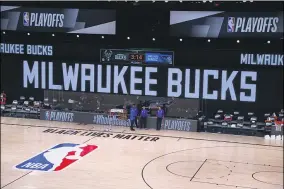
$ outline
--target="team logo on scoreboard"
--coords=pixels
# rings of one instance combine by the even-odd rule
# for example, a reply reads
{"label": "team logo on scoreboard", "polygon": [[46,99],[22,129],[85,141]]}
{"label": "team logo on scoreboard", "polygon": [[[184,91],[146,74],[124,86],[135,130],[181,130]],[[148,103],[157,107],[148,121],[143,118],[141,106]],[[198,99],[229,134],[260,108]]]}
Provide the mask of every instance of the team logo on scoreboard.
{"label": "team logo on scoreboard", "polygon": [[228,19],[227,32],[234,32],[235,30],[235,18],[233,17],[229,17]]}
{"label": "team logo on scoreboard", "polygon": [[30,15],[29,17],[29,12],[24,12],[23,15],[23,25],[25,26],[29,26],[29,19]]}
{"label": "team logo on scoreboard", "polygon": [[103,55],[103,59],[101,60],[106,61],[104,60],[109,61],[110,61],[111,57],[113,53],[111,50],[105,50]]}

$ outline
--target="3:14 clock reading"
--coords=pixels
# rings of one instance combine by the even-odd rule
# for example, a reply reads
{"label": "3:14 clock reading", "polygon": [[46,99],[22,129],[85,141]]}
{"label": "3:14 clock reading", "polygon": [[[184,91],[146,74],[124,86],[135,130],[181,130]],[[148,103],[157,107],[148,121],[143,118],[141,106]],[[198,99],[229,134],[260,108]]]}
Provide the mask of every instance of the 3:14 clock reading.
{"label": "3:14 clock reading", "polygon": [[131,60],[143,61],[144,59],[144,55],[142,54],[130,54],[129,57],[130,61]]}

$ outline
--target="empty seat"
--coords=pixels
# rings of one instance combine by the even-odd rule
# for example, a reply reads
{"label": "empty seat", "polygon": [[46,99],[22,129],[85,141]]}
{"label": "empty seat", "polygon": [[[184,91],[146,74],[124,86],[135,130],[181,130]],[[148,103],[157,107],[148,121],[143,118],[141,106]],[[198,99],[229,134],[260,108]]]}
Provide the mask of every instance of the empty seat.
{"label": "empty seat", "polygon": [[34,101],[34,105],[35,107],[39,107],[40,105],[41,104],[37,101]]}
{"label": "empty seat", "polygon": [[252,123],[256,123],[257,121],[257,117],[256,116],[252,116],[250,119],[251,124]]}
{"label": "empty seat", "polygon": [[17,100],[13,100],[12,104],[14,105],[18,105],[18,101]]}
{"label": "empty seat", "polygon": [[24,101],[23,105],[25,106],[29,106],[29,101]]}

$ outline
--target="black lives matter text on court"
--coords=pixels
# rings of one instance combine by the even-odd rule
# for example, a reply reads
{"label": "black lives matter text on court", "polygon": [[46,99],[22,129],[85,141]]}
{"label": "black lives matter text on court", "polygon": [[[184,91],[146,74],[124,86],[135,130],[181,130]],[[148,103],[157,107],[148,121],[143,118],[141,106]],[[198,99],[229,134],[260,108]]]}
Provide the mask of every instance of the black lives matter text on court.
{"label": "black lives matter text on court", "polygon": [[226,70],[204,69],[190,69],[166,67],[148,66],[133,65],[95,64],[75,63],[73,64],[43,61],[36,61],[30,62],[23,60],[23,88],[30,88],[72,91],[118,94],[141,95],[166,97],[189,98],[199,98],[213,100],[226,100],[248,102],[255,102],[257,91],[257,72],[253,71],[236,71]]}

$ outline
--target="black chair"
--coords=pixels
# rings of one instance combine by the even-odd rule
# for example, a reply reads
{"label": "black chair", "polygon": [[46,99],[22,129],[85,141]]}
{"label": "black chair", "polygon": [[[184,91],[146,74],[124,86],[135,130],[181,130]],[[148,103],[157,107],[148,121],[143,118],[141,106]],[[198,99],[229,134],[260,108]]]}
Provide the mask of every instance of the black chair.
{"label": "black chair", "polygon": [[58,105],[57,104],[58,100],[54,98],[52,101],[52,106]]}
{"label": "black chair", "polygon": [[244,122],[244,116],[240,115],[238,116],[236,122],[237,120],[237,126],[242,127]]}
{"label": "black chair", "polygon": [[17,111],[17,107],[16,106],[12,106],[11,109],[10,114],[9,115],[13,117],[16,116]]}
{"label": "black chair", "polygon": [[1,115],[2,115],[6,108],[5,105],[1,105]]}
{"label": "black chair", "polygon": [[38,108],[40,108],[40,102],[38,101],[34,101],[33,106],[33,107]]}
{"label": "black chair", "polygon": [[282,118],[284,118],[284,112],[281,112],[283,111],[283,110],[278,113],[278,117],[281,119]]}
{"label": "black chair", "polygon": [[256,124],[258,119],[256,116],[252,116],[250,119],[250,123],[252,124]]}
{"label": "black chair", "polygon": [[223,110],[219,109],[216,113],[215,115],[214,113],[214,119],[217,120],[223,120]]}
{"label": "black chair", "polygon": [[240,114],[240,112],[238,111],[234,111],[233,114],[233,120],[237,120],[237,119]]}
{"label": "black chair", "polygon": [[264,120],[268,120],[266,119],[272,115],[269,113],[265,113],[264,116]]}
{"label": "black chair", "polygon": [[51,107],[49,103],[43,103],[43,107],[42,105],[43,109],[51,109]]}
{"label": "black chair", "polygon": [[254,112],[248,112],[247,115],[247,121],[250,121],[251,117],[255,116],[254,115]]}
{"label": "black chair", "polygon": [[25,107],[24,110],[25,111],[24,116],[25,118],[29,118],[31,114],[31,108],[29,107]]}
{"label": "black chair", "polygon": [[23,105],[24,100],[25,102],[25,97],[24,96],[20,96],[19,104],[22,105]]}
{"label": "black chair", "polygon": [[24,107],[28,107],[29,105],[29,101],[24,101],[23,104]]}
{"label": "black chair", "polygon": [[13,100],[12,103],[13,106],[17,106],[19,104],[17,100]]}
{"label": "black chair", "polygon": [[30,96],[32,97],[29,97],[29,106],[33,106],[34,101],[34,97]]}

